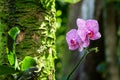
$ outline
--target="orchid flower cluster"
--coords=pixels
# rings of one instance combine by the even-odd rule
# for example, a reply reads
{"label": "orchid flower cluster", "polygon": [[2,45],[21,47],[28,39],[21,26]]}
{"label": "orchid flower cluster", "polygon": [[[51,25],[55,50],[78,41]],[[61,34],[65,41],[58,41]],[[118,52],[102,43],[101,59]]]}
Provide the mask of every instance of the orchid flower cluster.
{"label": "orchid flower cluster", "polygon": [[99,25],[97,21],[98,20],[90,20],[92,19],[85,20],[78,18],[76,21],[78,28],[79,29],[71,29],[66,35],[66,39],[70,50],[74,50],[79,49],[79,51],[80,51],[84,50],[82,49],[88,47],[90,44],[90,40],[96,40],[100,38],[101,36],[100,32],[99,31]]}

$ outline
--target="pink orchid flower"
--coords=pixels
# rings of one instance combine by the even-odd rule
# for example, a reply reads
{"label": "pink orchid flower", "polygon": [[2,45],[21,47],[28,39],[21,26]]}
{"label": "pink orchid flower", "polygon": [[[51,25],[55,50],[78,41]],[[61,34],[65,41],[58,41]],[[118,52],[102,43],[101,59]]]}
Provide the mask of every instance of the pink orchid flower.
{"label": "pink orchid flower", "polygon": [[100,38],[101,36],[100,32],[99,31],[99,26],[97,21],[96,20],[92,20],[90,19],[85,21],[85,20],[78,18],[77,21],[78,30],[74,29],[70,30],[66,35],[66,39],[70,50],[74,50],[79,49],[79,51],[82,51],[84,47],[88,47],[90,43],[90,40],[96,40]]}
{"label": "pink orchid flower", "polygon": [[69,31],[66,35],[66,39],[70,50],[74,50],[79,49],[81,52],[83,48],[82,45],[82,41],[79,36],[76,29],[73,29]]}
{"label": "pink orchid flower", "polygon": [[99,26],[97,21],[95,20],[86,20],[86,21],[82,19],[78,18],[77,21],[78,31],[77,29],[78,34],[83,42],[84,42],[83,45],[83,47],[85,47],[89,46],[90,42],[90,40],[96,40],[100,38],[101,36],[101,34],[99,32]]}

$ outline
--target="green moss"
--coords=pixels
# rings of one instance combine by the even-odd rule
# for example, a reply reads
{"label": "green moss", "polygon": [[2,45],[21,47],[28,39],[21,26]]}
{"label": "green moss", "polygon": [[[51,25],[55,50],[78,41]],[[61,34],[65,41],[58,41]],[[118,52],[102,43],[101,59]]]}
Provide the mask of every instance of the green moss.
{"label": "green moss", "polygon": [[[7,64],[8,60],[7,62],[6,48],[7,41],[6,36],[7,36],[6,33],[8,26],[6,24],[5,19],[7,14],[5,14],[5,10],[6,12],[7,8],[3,6],[6,5],[3,0],[1,0],[0,3],[0,65],[5,64]],[[5,76],[0,76],[0,80],[1,78],[3,80]]]}
{"label": "green moss", "polygon": [[[55,72],[54,63],[54,59],[56,58],[55,45],[55,30],[56,32],[55,23],[55,8],[51,7],[54,6],[54,0],[53,0],[51,4],[51,0],[47,1],[49,0],[41,0],[42,5],[46,5],[43,7],[47,9],[46,10],[44,14],[44,20],[39,28],[40,29],[44,30],[41,32],[41,36],[42,34],[44,38],[41,39],[43,46],[41,46],[45,49],[42,49],[44,53],[43,52],[44,56],[43,54],[40,58],[37,59],[41,59],[41,57],[43,57],[42,64],[44,64],[43,68],[41,68],[40,75],[38,79],[39,80],[42,78],[44,80],[55,80],[55,74],[54,76]],[[49,9],[50,8],[52,9]]]}
{"label": "green moss", "polygon": [[[13,11],[14,12],[5,11],[7,12],[3,15],[9,16],[10,19],[7,19],[7,17],[4,17],[4,19],[8,20],[9,24],[7,25],[12,27],[17,26],[19,27],[22,32],[23,30],[24,36],[19,44],[16,45],[16,51],[17,55],[16,55],[19,60],[17,61],[21,61],[23,60],[25,56],[29,56],[34,57],[37,63],[37,67],[39,68],[39,76],[37,80],[55,80],[55,72],[54,63],[54,59],[56,59],[55,44],[55,34],[56,28],[55,21],[56,23],[55,16],[55,0],[23,0],[25,1],[20,0],[16,0],[14,5],[11,5],[15,7]],[[11,8],[13,8],[8,5],[6,6],[10,9]],[[15,19],[15,21],[12,21],[12,19]]]}
{"label": "green moss", "polygon": [[6,46],[6,37],[3,35],[5,35],[5,31],[4,33],[6,27],[7,27],[5,24],[1,23],[1,20],[0,22],[0,64],[1,64],[5,63],[5,59],[4,61],[5,57],[6,59],[5,54],[6,56],[4,46]]}
{"label": "green moss", "polygon": [[[40,2],[43,8],[49,10],[50,9],[54,9],[51,7],[55,4],[53,4],[54,0],[40,0]],[[52,4],[52,5],[51,6],[51,4]]]}

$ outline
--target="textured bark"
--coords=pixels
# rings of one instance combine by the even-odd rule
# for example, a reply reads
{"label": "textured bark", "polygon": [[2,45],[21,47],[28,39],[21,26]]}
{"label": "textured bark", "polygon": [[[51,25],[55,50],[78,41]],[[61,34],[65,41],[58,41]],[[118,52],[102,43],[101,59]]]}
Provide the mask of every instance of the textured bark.
{"label": "textured bark", "polygon": [[[7,5],[3,3],[5,2],[2,0],[0,0],[0,65],[5,64],[7,62],[6,57],[6,53],[5,55],[6,51],[6,48],[5,50],[6,44],[6,31],[5,33],[7,26],[6,27],[5,23],[2,19],[6,18],[5,17],[4,14],[3,9],[8,9],[6,8],[2,5]],[[1,77],[0,75],[0,79],[3,80],[5,76],[3,74]]]}
{"label": "textured bark", "polygon": [[107,80],[119,80],[119,72],[117,62],[117,40],[116,33],[117,35],[116,31],[115,18],[115,10],[114,3],[111,2],[111,3],[106,4],[106,8],[105,15],[106,13],[105,20],[105,43],[106,51],[105,49],[106,57],[106,61],[108,69]]}
{"label": "textured bark", "polygon": [[5,55],[6,49],[5,51],[6,41],[6,32],[7,24],[6,26],[5,21],[3,21],[6,16],[4,15],[6,14],[4,14],[7,8],[6,8],[2,5],[7,5],[4,3],[5,2],[1,0],[0,3],[0,63],[1,65],[4,61],[5,64]]}
{"label": "textured bark", "polygon": [[2,20],[8,24],[5,25],[9,26],[8,30],[12,28],[13,27],[19,27],[20,31],[21,30],[20,34],[19,34],[16,42],[17,42],[16,50],[17,56],[19,61],[24,60],[22,59],[26,56],[30,56],[33,57],[36,61],[37,62],[37,66],[35,66],[39,68],[39,76],[36,77],[35,80],[55,80],[55,76],[54,59],[56,58],[55,45],[55,30],[56,32],[55,23],[55,0],[8,0],[4,0],[3,3],[8,5],[2,5],[2,2],[1,4],[5,13],[5,14],[1,16],[5,18]]}

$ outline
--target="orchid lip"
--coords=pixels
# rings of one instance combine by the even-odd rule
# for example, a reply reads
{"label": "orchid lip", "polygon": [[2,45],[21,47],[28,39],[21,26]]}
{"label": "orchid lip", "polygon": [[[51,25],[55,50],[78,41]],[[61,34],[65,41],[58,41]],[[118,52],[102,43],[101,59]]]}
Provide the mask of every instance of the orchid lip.
{"label": "orchid lip", "polygon": [[89,34],[88,32],[88,37],[91,38],[94,36],[94,32],[92,30]]}
{"label": "orchid lip", "polygon": [[74,41],[74,39],[72,39],[70,40],[71,46],[75,46],[78,45],[78,42]]}

